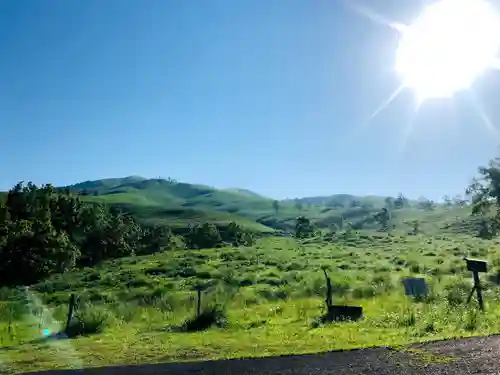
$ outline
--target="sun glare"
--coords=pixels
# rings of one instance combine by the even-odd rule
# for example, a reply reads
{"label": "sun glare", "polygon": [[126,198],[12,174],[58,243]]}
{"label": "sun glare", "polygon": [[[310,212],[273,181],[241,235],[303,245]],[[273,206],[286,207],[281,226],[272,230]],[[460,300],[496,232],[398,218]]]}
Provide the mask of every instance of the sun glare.
{"label": "sun glare", "polygon": [[474,82],[479,75],[489,68],[498,64],[497,56],[500,46],[500,18],[487,0],[441,0],[427,6],[415,22],[400,31],[401,35],[396,55],[396,71],[402,81],[403,86],[413,90],[419,102],[433,98],[446,98],[461,90],[468,89]]}

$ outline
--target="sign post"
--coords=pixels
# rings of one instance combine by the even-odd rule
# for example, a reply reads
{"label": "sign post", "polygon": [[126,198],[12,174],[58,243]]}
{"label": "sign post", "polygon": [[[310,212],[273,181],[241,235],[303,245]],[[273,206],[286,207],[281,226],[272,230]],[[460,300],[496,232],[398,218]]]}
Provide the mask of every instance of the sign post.
{"label": "sign post", "polygon": [[482,260],[463,258],[466,262],[467,266],[467,270],[473,272],[474,285],[468,298],[467,303],[470,303],[475,290],[476,290],[479,307],[481,311],[484,311],[484,305],[481,288],[479,276],[479,272],[483,272],[483,273],[487,272],[487,262]]}

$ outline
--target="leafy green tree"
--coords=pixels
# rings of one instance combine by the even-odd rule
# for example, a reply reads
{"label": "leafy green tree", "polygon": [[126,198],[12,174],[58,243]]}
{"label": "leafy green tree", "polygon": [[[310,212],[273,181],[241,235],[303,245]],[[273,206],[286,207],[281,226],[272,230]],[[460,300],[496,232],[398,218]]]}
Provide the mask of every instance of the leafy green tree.
{"label": "leafy green tree", "polygon": [[141,245],[136,253],[139,254],[149,254],[164,251],[176,246],[176,240],[171,230],[163,226],[155,225],[156,226],[146,227],[142,229]]}
{"label": "leafy green tree", "polygon": [[479,235],[483,237],[491,237],[496,236],[500,228],[500,158],[497,157],[491,160],[487,166],[478,167],[479,177],[474,178],[472,182],[466,190],[466,194],[470,196],[472,201],[472,215],[480,218],[481,225],[480,226]]}
{"label": "leafy green tree", "polygon": [[382,231],[390,232],[391,226],[391,215],[390,211],[386,208],[382,208],[382,210],[373,216],[375,220],[379,223]]}
{"label": "leafy green tree", "polygon": [[273,203],[273,208],[276,213],[278,213],[280,208],[280,205],[278,200],[274,200]]}
{"label": "leafy green tree", "polygon": [[254,242],[253,235],[249,232],[244,230],[240,225],[234,222],[230,222],[226,227],[218,229],[220,233],[222,241],[238,246],[242,245],[245,246],[251,246]]}
{"label": "leafy green tree", "polygon": [[31,284],[55,272],[65,272],[73,267],[79,255],[79,251],[70,241],[68,236],[63,232],[57,232],[48,222],[23,220],[17,220],[8,224],[6,230],[8,235],[0,251],[0,272],[2,284],[7,285]]}
{"label": "leafy green tree", "polygon": [[393,201],[393,205],[394,209],[401,209],[405,207],[408,207],[409,205],[408,199],[401,193],[399,193],[398,197]]}
{"label": "leafy green tree", "polygon": [[205,224],[193,226],[186,236],[186,243],[188,247],[193,248],[210,248],[218,246],[222,243],[222,239],[218,229],[214,224],[208,223],[203,223]]}
{"label": "leafy green tree", "polygon": [[295,236],[298,238],[305,238],[310,237],[314,235],[315,229],[313,225],[311,223],[309,219],[303,216],[299,216],[296,220],[295,231]]}
{"label": "leafy green tree", "polygon": [[52,185],[36,186],[30,182],[25,185],[21,183],[15,185],[7,194],[5,200],[0,207],[0,258],[3,265],[0,281],[5,284],[27,284],[35,282],[51,273],[66,271],[76,265],[91,265],[107,259],[134,254],[135,250],[141,248],[143,237],[143,229],[130,217],[97,204],[82,203],[79,197],[66,189],[55,189]]}
{"label": "leafy green tree", "polygon": [[435,209],[436,205],[433,201],[424,197],[420,197],[418,201],[417,207],[423,210],[430,211],[431,211]]}

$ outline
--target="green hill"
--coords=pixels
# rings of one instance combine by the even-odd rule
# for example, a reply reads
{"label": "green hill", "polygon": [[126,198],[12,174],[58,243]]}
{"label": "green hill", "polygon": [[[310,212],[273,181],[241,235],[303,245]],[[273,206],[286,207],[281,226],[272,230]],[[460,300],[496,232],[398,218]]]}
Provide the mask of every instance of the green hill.
{"label": "green hill", "polygon": [[[278,202],[278,211],[273,205],[274,200],[245,189],[238,188],[220,189],[204,185],[180,182],[156,178],[148,179],[138,176],[121,177],[82,182],[66,187],[82,196],[84,200],[103,203],[119,207],[144,222],[151,224],[159,224],[179,229],[206,222],[223,225],[233,221],[254,232],[261,233],[270,233],[276,230],[292,231],[294,227],[296,216],[306,216],[319,228],[328,229],[345,227],[348,223],[358,230],[377,230],[381,226],[373,218],[387,203],[387,197],[379,196],[358,196],[343,194],[282,200]],[[402,208],[392,210],[392,222],[398,231],[408,231],[416,220],[421,230],[426,233],[443,232],[475,235],[478,230],[477,220],[471,219],[469,207],[436,205],[431,209],[419,209],[419,202],[408,200]],[[1,192],[0,199],[6,194]]]}
{"label": "green hill", "polygon": [[[210,222],[223,225],[233,221],[252,231],[259,232],[270,232],[274,230],[254,220],[259,217],[259,210],[272,210],[272,200],[252,194],[247,191],[229,190],[219,190],[208,186],[183,183],[161,179],[146,179],[139,177],[127,177],[121,179],[117,178],[85,182],[70,186],[69,189],[84,195],[85,200],[109,204],[121,207],[130,212],[142,221],[178,227],[185,227],[196,223]],[[250,215],[250,211],[256,214]]]}
{"label": "green hill", "polygon": [[[356,229],[376,230],[380,226],[373,218],[387,203],[387,197],[379,196],[366,196],[362,197],[346,194],[280,200],[276,211],[273,205],[273,199],[262,196],[254,192],[242,188],[218,189],[209,186],[162,179],[147,179],[136,176],[121,178],[113,178],[79,183],[68,187],[74,191],[85,195],[84,199],[119,206],[133,214],[142,221],[182,228],[195,223],[210,222],[223,225],[228,222],[234,221],[255,232],[271,232],[275,229],[289,231],[293,229],[296,217],[302,215],[307,217],[319,228],[341,227],[349,223]],[[476,226],[470,224],[469,212],[468,208],[452,207],[446,208],[442,205],[436,205],[431,209],[421,209],[417,201],[405,200],[403,208],[392,210],[392,222],[401,231],[409,230],[414,221],[418,221],[422,230],[429,233],[435,233],[441,229],[456,233],[471,234],[476,230]]]}

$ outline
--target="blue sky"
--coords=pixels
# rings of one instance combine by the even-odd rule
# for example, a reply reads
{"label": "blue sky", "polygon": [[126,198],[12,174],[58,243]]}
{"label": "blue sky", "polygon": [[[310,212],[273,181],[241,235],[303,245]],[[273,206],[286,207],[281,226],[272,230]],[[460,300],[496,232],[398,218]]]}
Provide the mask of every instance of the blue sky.
{"label": "blue sky", "polygon": [[[370,122],[366,120],[399,84],[392,70],[398,34],[355,13],[339,0],[211,0],[191,2],[183,0],[4,0],[0,2],[0,135],[0,189],[5,190],[20,180],[63,185],[86,180],[133,175],[172,177],[178,180],[221,187],[242,187],[276,198],[344,193],[394,195],[400,191],[413,198],[422,195],[433,198],[462,192],[479,165],[485,164],[498,151],[498,139],[488,132],[467,97],[425,103],[413,121],[414,129],[403,149],[402,144],[406,126],[414,114],[412,93],[405,93]],[[500,117],[493,98],[499,96],[500,72],[491,72],[476,83],[475,90],[494,124]],[[416,1],[374,0],[361,2],[394,19],[407,22],[417,15]]]}

